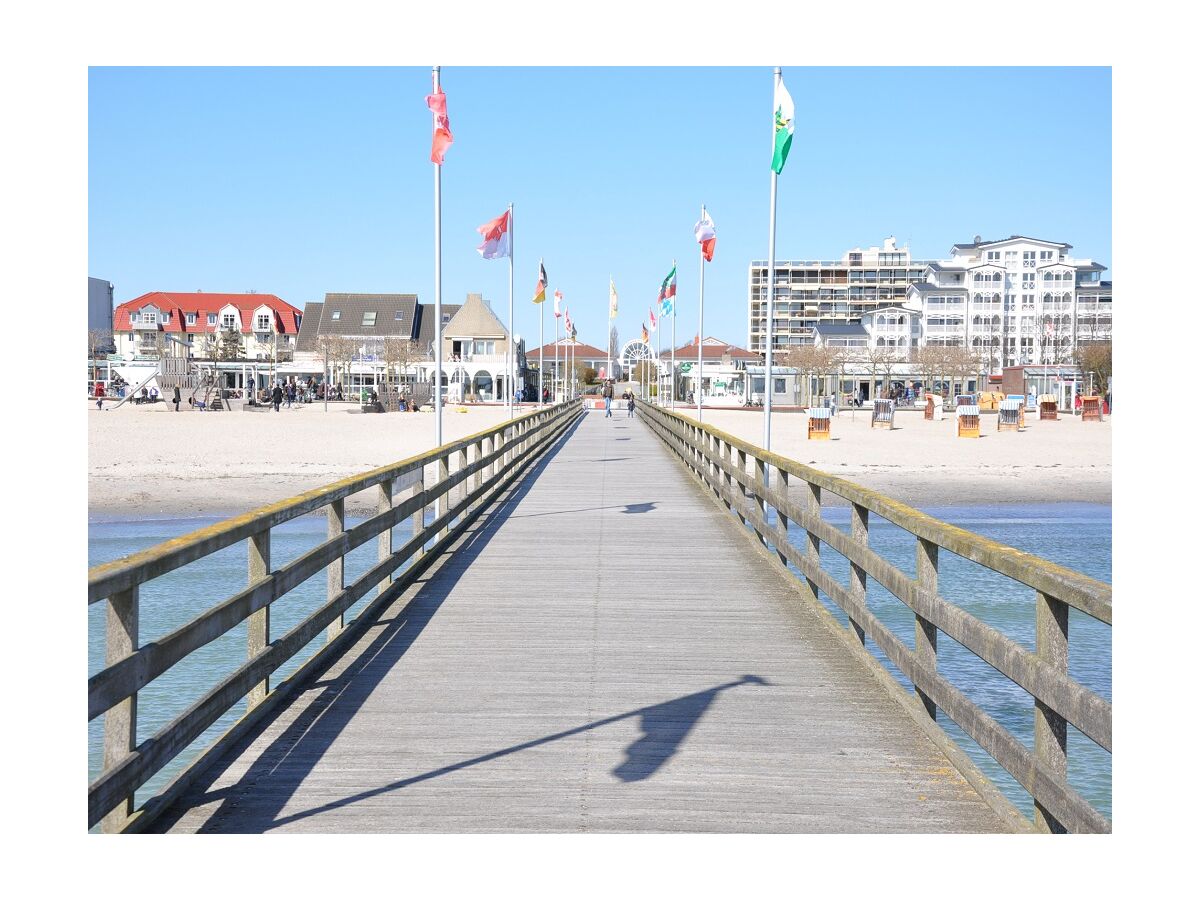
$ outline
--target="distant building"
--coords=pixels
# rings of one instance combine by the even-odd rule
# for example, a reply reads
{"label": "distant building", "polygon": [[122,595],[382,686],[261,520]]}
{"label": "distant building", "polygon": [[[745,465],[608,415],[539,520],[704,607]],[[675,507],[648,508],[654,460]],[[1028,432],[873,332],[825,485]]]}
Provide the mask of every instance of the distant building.
{"label": "distant building", "polygon": [[251,293],[230,294],[197,292],[151,292],[117,306],[113,314],[113,329],[117,354],[127,359],[157,359],[165,355],[215,360],[221,353],[223,339],[239,360],[266,360],[291,357],[303,317],[301,311],[275,295]]}
{"label": "distant building", "polygon": [[96,347],[98,351],[107,348],[109,352],[116,352],[112,342],[114,290],[113,284],[103,279],[88,277],[88,332],[106,335],[106,340]]}
{"label": "distant building", "polygon": [[1072,362],[1075,349],[1082,343],[1112,339],[1111,282],[1100,281],[1106,267],[1090,259],[1071,257],[1069,244],[1016,235],[1004,239],[953,245],[950,259],[929,264],[924,280],[909,287],[906,305],[922,315],[922,343],[969,347],[986,359],[989,371],[998,375],[1003,367],[1018,365],[1052,365]]}
{"label": "distant building", "polygon": [[[554,382],[563,377],[567,377],[569,360],[573,360],[577,366],[594,369],[598,374],[608,366],[608,351],[585,343],[563,338],[556,343],[548,343],[539,348],[529,352],[528,359],[531,366],[542,367],[542,355],[545,355],[544,375],[545,387],[548,391]],[[536,385],[538,374],[534,370],[530,376]]]}
{"label": "distant building", "polygon": [[[819,322],[858,322],[867,313],[904,302],[910,284],[923,280],[925,271],[931,260],[913,260],[907,246],[898,248],[895,238],[888,237],[882,247],[858,248],[847,251],[840,260],[777,260],[775,266],[775,301],[772,334],[774,350],[783,350],[816,343],[815,328]],[[767,260],[755,260],[750,263],[748,293],[748,350],[766,354]]]}

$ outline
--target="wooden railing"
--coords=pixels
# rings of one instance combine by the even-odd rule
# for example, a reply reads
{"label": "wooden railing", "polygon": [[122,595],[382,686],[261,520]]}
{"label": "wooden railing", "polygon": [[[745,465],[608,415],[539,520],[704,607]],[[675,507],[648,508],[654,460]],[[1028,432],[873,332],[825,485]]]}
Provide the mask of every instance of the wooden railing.
{"label": "wooden railing", "polygon": [[[767,451],[707,425],[648,404],[638,407],[643,420],[756,536],[778,564],[799,569],[801,592],[816,604],[821,591],[847,615],[849,628],[860,644],[867,638],[911,681],[927,715],[935,721],[940,708],[1034,798],[1034,827],[1042,831],[1111,832],[1111,822],[1067,784],[1067,722],[1110,754],[1112,747],[1112,707],[1106,700],[1068,676],[1068,608],[1074,608],[1111,627],[1112,607],[1111,586],[1037,557],[948,524],[881,494]],[[940,547],[1032,588],[1036,598],[1036,652],[1030,650],[941,597],[938,592],[938,554]],[[1034,750],[1030,749],[937,671],[938,632],[953,639],[1031,695],[1034,702]],[[869,517],[873,512],[916,538],[916,578],[911,578],[868,547]],[[872,613],[867,604],[867,579],[871,578],[915,613],[914,650],[910,648]],[[822,491],[829,491],[851,504],[849,535],[821,517]],[[849,584],[842,584],[820,566],[822,543],[848,559],[850,570]],[[788,533],[789,521],[805,532],[800,546],[794,545]]]}
{"label": "wooden railing", "polygon": [[[216,753],[275,707],[310,674],[346,647],[362,625],[413,582],[436,556],[448,548],[491,501],[510,484],[582,414],[579,400],[541,409],[422,454],[325,486],[191,533],[88,571],[88,604],[107,601],[105,668],[88,679],[88,721],[104,715],[103,769],[89,787],[89,828],[100,821],[103,832],[138,830],[171,801]],[[139,588],[146,582],[243,541],[249,546],[247,588],[211,607],[168,635],[138,646]],[[246,662],[174,719],[143,742],[137,743],[137,692],[198,649],[221,637],[243,621],[249,622]],[[221,716],[245,698],[248,711],[228,733],[140,809],[135,809],[135,791],[175,758]],[[271,569],[271,529],[277,525],[325,508],[329,538],[281,568]],[[323,569],[328,571],[327,599],[316,611],[283,635],[270,634],[271,604]],[[345,555],[373,538],[378,538],[378,563],[352,585],[344,585]],[[345,498],[371,488],[378,489],[378,513],[352,528],[345,529]],[[324,630],[328,638],[322,648],[282,684],[272,687],[269,677]],[[411,516],[413,537],[399,548],[392,548],[392,528]],[[350,628],[343,613],[378,586],[379,596],[358,614]],[[426,466],[436,467],[431,484],[424,483]],[[398,576],[392,574],[410,559],[413,563]],[[434,506],[434,518],[427,524],[425,510]]]}

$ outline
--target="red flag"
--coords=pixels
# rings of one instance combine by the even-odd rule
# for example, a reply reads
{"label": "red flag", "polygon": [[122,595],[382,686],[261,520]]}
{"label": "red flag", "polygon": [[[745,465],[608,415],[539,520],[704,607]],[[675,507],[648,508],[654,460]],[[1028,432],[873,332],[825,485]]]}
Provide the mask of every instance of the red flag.
{"label": "red flag", "polygon": [[453,143],[453,138],[448,117],[445,93],[439,89],[436,93],[426,96],[427,107],[433,112],[433,133],[432,140],[431,161],[439,165],[443,164],[445,152],[449,145]]}

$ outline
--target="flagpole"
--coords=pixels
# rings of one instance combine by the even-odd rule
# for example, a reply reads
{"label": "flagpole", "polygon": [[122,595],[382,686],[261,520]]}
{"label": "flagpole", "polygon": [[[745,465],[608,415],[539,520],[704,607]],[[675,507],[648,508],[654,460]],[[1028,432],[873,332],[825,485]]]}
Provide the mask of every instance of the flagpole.
{"label": "flagpole", "polygon": [[[544,348],[544,318],[545,296],[539,306],[539,368],[538,391],[538,406],[542,406],[543,396]],[[543,293],[548,287],[548,285],[543,285]]]}
{"label": "flagpole", "polygon": [[559,316],[555,315],[555,372],[552,381],[552,391],[555,396],[551,399],[555,402],[558,402],[556,382],[561,383],[561,367],[559,361],[559,356],[560,350],[558,332],[559,334]]}
{"label": "flagpole", "polygon": [[[772,383],[773,357],[773,318],[775,287],[774,279],[775,261],[777,179],[778,175],[772,166],[770,196],[770,216],[768,258],[768,274],[766,322],[766,343],[764,389],[764,430],[763,449],[769,451],[771,446]],[[778,95],[781,78],[781,67],[774,67],[774,96]],[[772,140],[774,141],[775,124],[773,119],[772,124]]]}
{"label": "flagpole", "polygon": [[[699,329],[697,339],[697,365],[698,373],[695,394],[697,405],[697,420],[702,423],[703,379],[703,316],[705,260],[703,249],[703,244],[700,244],[700,270],[699,293]],[[706,207],[702,205],[701,222],[707,218]]]}
{"label": "flagpole", "polygon": [[613,374],[612,353],[612,341],[611,337],[612,325],[612,320],[611,297],[613,286],[613,282],[611,274],[610,275],[609,324],[606,343],[607,345],[607,368],[606,377],[613,380],[615,385],[615,379]]}
{"label": "flagpole", "polygon": [[[434,162],[434,247],[435,263],[434,284],[435,326],[435,366],[436,376],[434,393],[435,397],[435,438],[438,448],[443,444],[442,394],[441,390],[442,372],[442,318],[441,309],[442,287],[441,212],[441,166]],[[434,66],[432,72],[434,95],[440,91],[440,66]],[[435,515],[440,514],[441,498],[435,508]]]}
{"label": "flagpole", "polygon": [[514,265],[515,245],[513,219],[513,208],[514,204],[510,203],[509,230],[510,247],[509,258],[509,324],[508,399],[510,420],[515,416],[514,403],[515,373],[515,347],[513,325],[514,308],[513,304],[514,288]]}
{"label": "flagpole", "polygon": [[[670,407],[673,411],[674,397],[676,390],[675,386],[676,374],[675,362],[676,334],[675,322],[676,318],[676,309],[678,301],[678,295],[676,291],[676,296],[672,298],[672,327],[671,350],[670,397]],[[676,267],[676,260],[673,258],[673,271]]]}

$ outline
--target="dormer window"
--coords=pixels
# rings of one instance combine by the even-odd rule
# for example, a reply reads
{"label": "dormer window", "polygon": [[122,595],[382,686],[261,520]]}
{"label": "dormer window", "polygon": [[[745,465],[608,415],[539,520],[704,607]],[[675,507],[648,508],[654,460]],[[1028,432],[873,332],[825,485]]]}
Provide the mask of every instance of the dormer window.
{"label": "dormer window", "polygon": [[163,324],[170,324],[171,315],[170,311],[162,313],[162,320]]}
{"label": "dormer window", "polygon": [[141,319],[141,314],[137,312],[133,312],[130,317],[131,323],[140,323]]}
{"label": "dormer window", "polygon": [[395,321],[403,321],[403,312],[400,310],[396,310],[394,317]]}
{"label": "dormer window", "polygon": [[195,325],[197,317],[196,313],[186,313],[186,323],[189,325]]}
{"label": "dormer window", "polygon": [[207,313],[207,324],[210,326],[215,326],[217,319],[216,313]]}
{"label": "dormer window", "polygon": [[226,313],[222,315],[222,328],[229,329],[236,328],[236,315],[233,313]]}
{"label": "dormer window", "polygon": [[271,331],[270,315],[268,314],[259,314],[256,318],[256,331]]}

